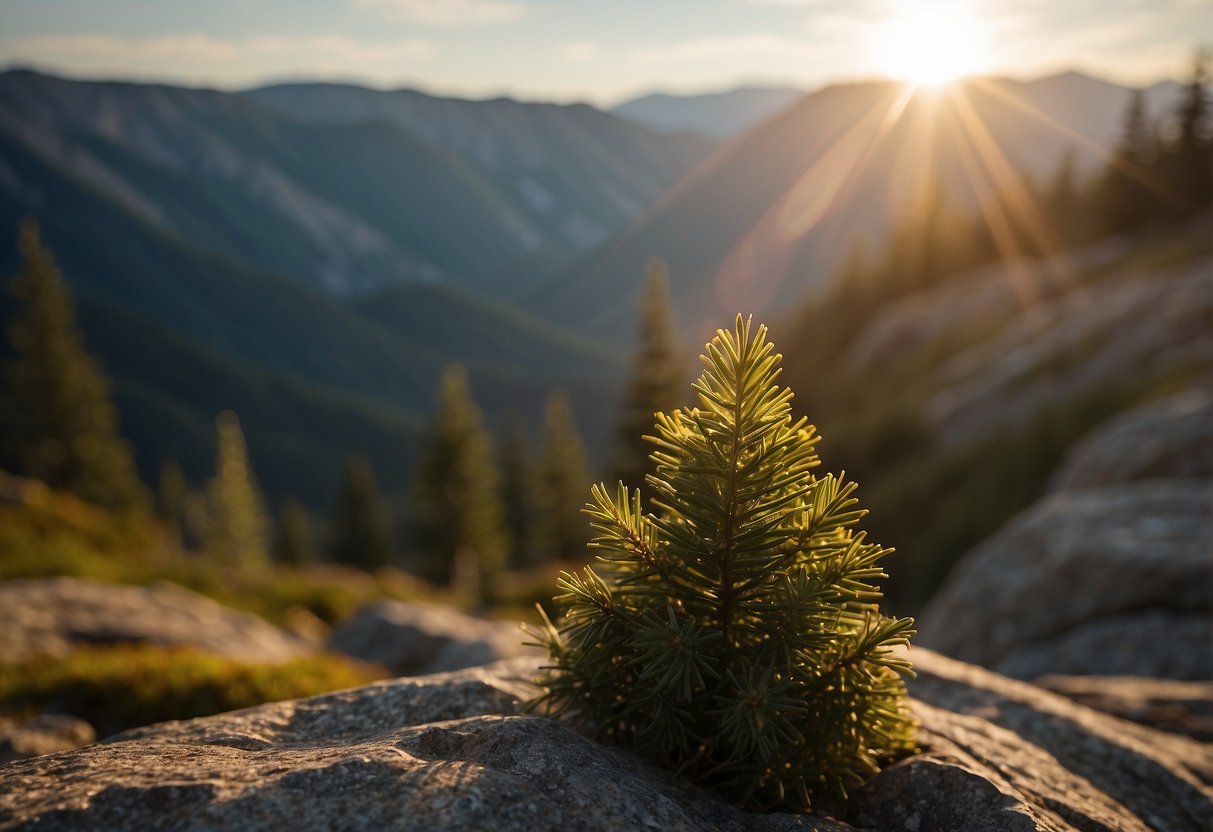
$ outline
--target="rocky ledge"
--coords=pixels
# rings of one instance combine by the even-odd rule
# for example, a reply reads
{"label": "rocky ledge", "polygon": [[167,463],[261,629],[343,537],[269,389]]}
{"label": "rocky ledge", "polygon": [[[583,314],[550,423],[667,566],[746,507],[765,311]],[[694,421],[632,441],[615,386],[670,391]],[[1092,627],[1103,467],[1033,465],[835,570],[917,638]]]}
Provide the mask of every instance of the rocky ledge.
{"label": "rocky ledge", "polygon": [[189,647],[229,658],[255,662],[282,662],[314,651],[311,645],[254,615],[229,609],[210,599],[172,583],[161,582],[145,587],[116,585],[81,579],[63,578],[16,580],[0,584],[0,610],[4,610],[4,626],[0,628],[0,661],[16,662],[44,655],[64,656],[80,644],[149,644],[167,647]]}
{"label": "rocky ledge", "polygon": [[276,703],[208,718],[141,728],[88,747],[0,766],[0,827],[24,829],[162,829],[631,830],[974,830],[1207,830],[1213,822],[1213,747],[1101,714],[1058,695],[918,648],[911,655],[920,674],[911,687],[924,752],[886,770],[858,791],[838,819],[809,815],[743,813],[617,749],[604,747],[545,717],[519,715],[538,662],[528,657],[446,674],[392,680],[310,699]]}

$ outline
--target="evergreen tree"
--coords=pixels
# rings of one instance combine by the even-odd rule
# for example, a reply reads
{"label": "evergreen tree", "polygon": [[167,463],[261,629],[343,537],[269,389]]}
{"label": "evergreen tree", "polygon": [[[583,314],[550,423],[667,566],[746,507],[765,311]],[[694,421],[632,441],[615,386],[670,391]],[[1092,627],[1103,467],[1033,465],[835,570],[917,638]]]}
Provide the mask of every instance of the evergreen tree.
{"label": "evergreen tree", "polygon": [[1211,119],[1208,88],[1209,52],[1201,49],[1195,56],[1191,76],[1178,110],[1179,136],[1172,154],[1168,183],[1182,201],[1181,210],[1184,214],[1213,208],[1213,127],[1210,123]]}
{"label": "evergreen tree", "polygon": [[593,527],[600,565],[577,574],[562,573],[556,602],[563,615],[539,637],[554,662],[543,692],[529,707],[545,707],[731,796],[751,809],[807,808],[815,793],[844,791],[876,772],[880,762],[913,750],[913,732],[901,676],[910,672],[909,663],[889,648],[907,643],[914,622],[880,614],[880,560],[890,551],[870,542],[855,527],[865,512],[855,509],[854,484],[811,473],[817,464],[815,428],[790,416],[791,391],[776,384],[779,363],[765,332],[739,317],[733,332],[720,331],[707,348],[706,369],[696,384],[700,407],[657,415],[654,489],[657,514],[644,513],[641,494],[620,485],[613,499],[604,485],[595,486],[585,510]]}
{"label": "evergreen tree", "polygon": [[156,514],[169,531],[183,543],[186,518],[186,503],[189,489],[181,468],[175,459],[162,460],[156,496]]}
{"label": "evergreen tree", "polygon": [[339,493],[333,510],[330,535],[331,539],[329,558],[336,562],[354,566],[370,571],[389,565],[393,559],[390,518],[378,489],[371,463],[363,455],[353,455],[346,459]]}
{"label": "evergreen tree", "polygon": [[498,449],[498,463],[501,476],[501,486],[500,490],[505,532],[509,545],[506,561],[508,565],[515,568],[527,565],[531,562],[530,546],[534,511],[534,496],[533,473],[525,426],[516,414],[512,414],[506,423]]}
{"label": "evergreen tree", "polygon": [[87,353],[77,324],[74,304],[50,251],[42,245],[36,223],[27,220],[20,228],[21,271],[10,284],[19,307],[8,331],[13,353],[4,370],[12,394],[12,452],[7,455],[19,462],[21,473],[69,491],[94,504],[112,508],[146,507],[147,495],[136,474],[130,445],[119,437],[117,410],[112,401],[109,380],[96,360]]}
{"label": "evergreen tree", "polygon": [[311,521],[306,510],[297,500],[289,497],[282,501],[275,528],[273,554],[276,562],[297,566],[313,562],[316,558],[312,532]]}
{"label": "evergreen tree", "polygon": [[1156,218],[1160,207],[1156,187],[1152,182],[1156,150],[1154,138],[1146,117],[1143,93],[1139,89],[1132,94],[1125,115],[1121,141],[1106,169],[1097,190],[1097,199],[1104,230],[1110,233],[1121,233],[1133,230]]}
{"label": "evergreen tree", "polygon": [[567,395],[562,391],[553,391],[546,401],[536,473],[536,506],[534,544],[536,556],[544,560],[562,559],[580,559],[585,553],[590,536],[580,515],[581,497],[591,480],[587,470],[584,445],[574,420]]}
{"label": "evergreen tree", "polygon": [[465,370],[457,364],[445,368],[440,384],[437,406],[419,467],[415,491],[412,539],[414,546],[412,569],[425,578],[443,584],[456,584],[463,590],[476,586],[483,600],[491,595],[492,581],[504,563],[507,545],[499,487],[499,473],[495,465],[489,436],[483,425],[481,412],[471,397]]}
{"label": "evergreen tree", "polygon": [[1088,235],[1084,221],[1086,212],[1082,203],[1082,196],[1078,181],[1074,151],[1071,147],[1065,153],[1045,192],[1043,200],[1045,209],[1059,239],[1066,244],[1072,244],[1084,241]]}
{"label": "evergreen tree", "polygon": [[642,436],[650,429],[655,412],[672,410],[682,402],[684,362],[675,342],[675,329],[671,313],[667,270],[663,261],[653,260],[647,267],[645,294],[641,308],[638,336],[640,347],[634,359],[631,377],[627,388],[616,440],[617,445],[611,481],[621,481],[631,488],[641,487],[650,468],[648,461],[649,449]]}
{"label": "evergreen tree", "polygon": [[237,415],[230,411],[223,411],[216,417],[217,447],[216,473],[207,486],[208,527],[206,531],[206,551],[216,562],[238,569],[257,567],[266,564],[269,543],[268,524],[263,501],[253,473]]}

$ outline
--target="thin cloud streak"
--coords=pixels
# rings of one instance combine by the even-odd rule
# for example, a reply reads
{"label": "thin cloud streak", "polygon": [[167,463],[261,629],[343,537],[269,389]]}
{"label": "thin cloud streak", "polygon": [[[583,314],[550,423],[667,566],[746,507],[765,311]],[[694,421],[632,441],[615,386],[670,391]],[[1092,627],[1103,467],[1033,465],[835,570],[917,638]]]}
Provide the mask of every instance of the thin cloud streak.
{"label": "thin cloud streak", "polygon": [[202,33],[183,33],[144,38],[127,38],[106,34],[88,33],[75,35],[25,37],[0,42],[0,54],[13,63],[52,67],[78,73],[107,74],[116,77],[185,77],[206,82],[242,82],[251,67],[258,76],[297,74],[308,75],[389,69],[398,72],[433,58],[439,51],[435,43],[419,37],[369,44],[341,35],[253,36],[237,39],[218,39]]}
{"label": "thin cloud streak", "polygon": [[354,8],[383,12],[392,17],[405,21],[436,26],[473,26],[514,21],[523,17],[529,10],[528,4],[514,0],[353,0]]}

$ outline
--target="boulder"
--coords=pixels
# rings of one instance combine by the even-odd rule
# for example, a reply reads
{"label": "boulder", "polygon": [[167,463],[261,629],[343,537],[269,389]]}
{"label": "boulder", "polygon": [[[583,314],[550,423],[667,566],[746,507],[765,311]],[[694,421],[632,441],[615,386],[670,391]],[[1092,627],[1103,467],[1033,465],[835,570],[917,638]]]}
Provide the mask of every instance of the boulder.
{"label": "boulder", "polygon": [[997,664],[997,671],[1015,678],[1033,680],[1046,674],[1142,676],[1182,680],[1213,679],[1213,623],[1206,612],[1182,614],[1156,609],[1144,610],[1097,618],[1065,632],[1015,646]]}
{"label": "boulder", "polygon": [[1051,491],[1099,486],[1148,479],[1213,479],[1213,389],[1195,389],[1116,415],[1070,449],[1050,484]]}
{"label": "boulder", "polygon": [[855,797],[850,816],[861,827],[879,830],[1178,830],[1208,829],[1213,817],[1213,747],[1107,716],[1030,685],[917,648],[909,653],[919,677],[910,684],[915,713],[921,721],[919,740],[924,752],[888,768],[867,783]]}
{"label": "boulder", "polygon": [[516,622],[493,621],[472,617],[448,606],[430,603],[383,600],[368,605],[337,626],[332,633],[327,646],[329,651],[344,654],[363,661],[384,665],[397,675],[421,675],[468,668],[522,655],[532,651],[522,645],[526,637]]}
{"label": "boulder", "polygon": [[1072,676],[1048,675],[1034,680],[1034,684],[1057,693],[1094,709],[1163,730],[1187,735],[1203,742],[1213,742],[1213,681],[1196,682],[1126,676]]}
{"label": "boulder", "polygon": [[43,714],[30,719],[21,721],[0,717],[0,764],[30,757],[78,748],[95,741],[96,735],[92,726],[83,720],[71,716],[55,714]]}
{"label": "boulder", "polygon": [[144,587],[118,585],[71,578],[14,580],[0,584],[0,609],[4,610],[4,627],[0,627],[0,662],[11,663],[42,655],[65,655],[80,644],[140,643],[164,646],[185,646],[231,658],[254,662],[281,662],[312,651],[308,644],[251,614],[229,609],[210,599],[176,585],[164,582]]}
{"label": "boulder", "polygon": [[1050,673],[1073,674],[1126,674],[1158,677],[1213,678],[1208,619],[1211,611],[1213,516],[1208,482],[1155,480],[1103,488],[1063,491],[1042,499],[960,560],[919,618],[921,645],[1024,679]]}
{"label": "boulder", "polygon": [[269,704],[224,715],[142,728],[86,748],[13,763],[0,769],[0,826],[33,829],[191,829],[582,830],[658,829],[663,830],[941,830],[1206,830],[1213,819],[1213,753],[1209,746],[1106,716],[1044,690],[917,649],[911,655],[921,675],[911,685],[924,753],[891,766],[858,791],[841,820],[814,815],[744,813],[621,750],[600,745],[546,717],[520,714],[519,699],[529,696],[538,661],[529,657],[447,674],[390,680],[315,698]]}

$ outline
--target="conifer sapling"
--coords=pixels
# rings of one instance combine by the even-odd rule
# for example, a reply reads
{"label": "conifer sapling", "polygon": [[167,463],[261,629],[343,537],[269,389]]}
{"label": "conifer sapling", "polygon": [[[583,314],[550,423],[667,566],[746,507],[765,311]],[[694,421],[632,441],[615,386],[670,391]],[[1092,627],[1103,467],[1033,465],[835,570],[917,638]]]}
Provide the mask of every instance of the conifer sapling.
{"label": "conifer sapling", "polygon": [[647,478],[656,514],[643,513],[641,492],[620,485],[614,497],[600,484],[586,507],[601,565],[578,574],[562,573],[556,603],[561,615],[539,638],[553,659],[541,695],[529,704],[585,726],[601,739],[622,743],[752,808],[808,808],[815,794],[842,794],[876,772],[880,762],[913,750],[913,730],[902,677],[911,673],[909,663],[891,648],[909,643],[913,621],[883,616],[879,610],[881,559],[891,551],[869,542],[855,526],[865,513],[856,508],[855,485],[832,475],[814,476],[816,432],[804,419],[792,421],[791,391],[776,384],[781,356],[773,354],[766,329],[738,316],[734,332],[720,330],[707,347],[706,368],[695,386],[700,407],[657,414],[654,461],[657,473]]}

